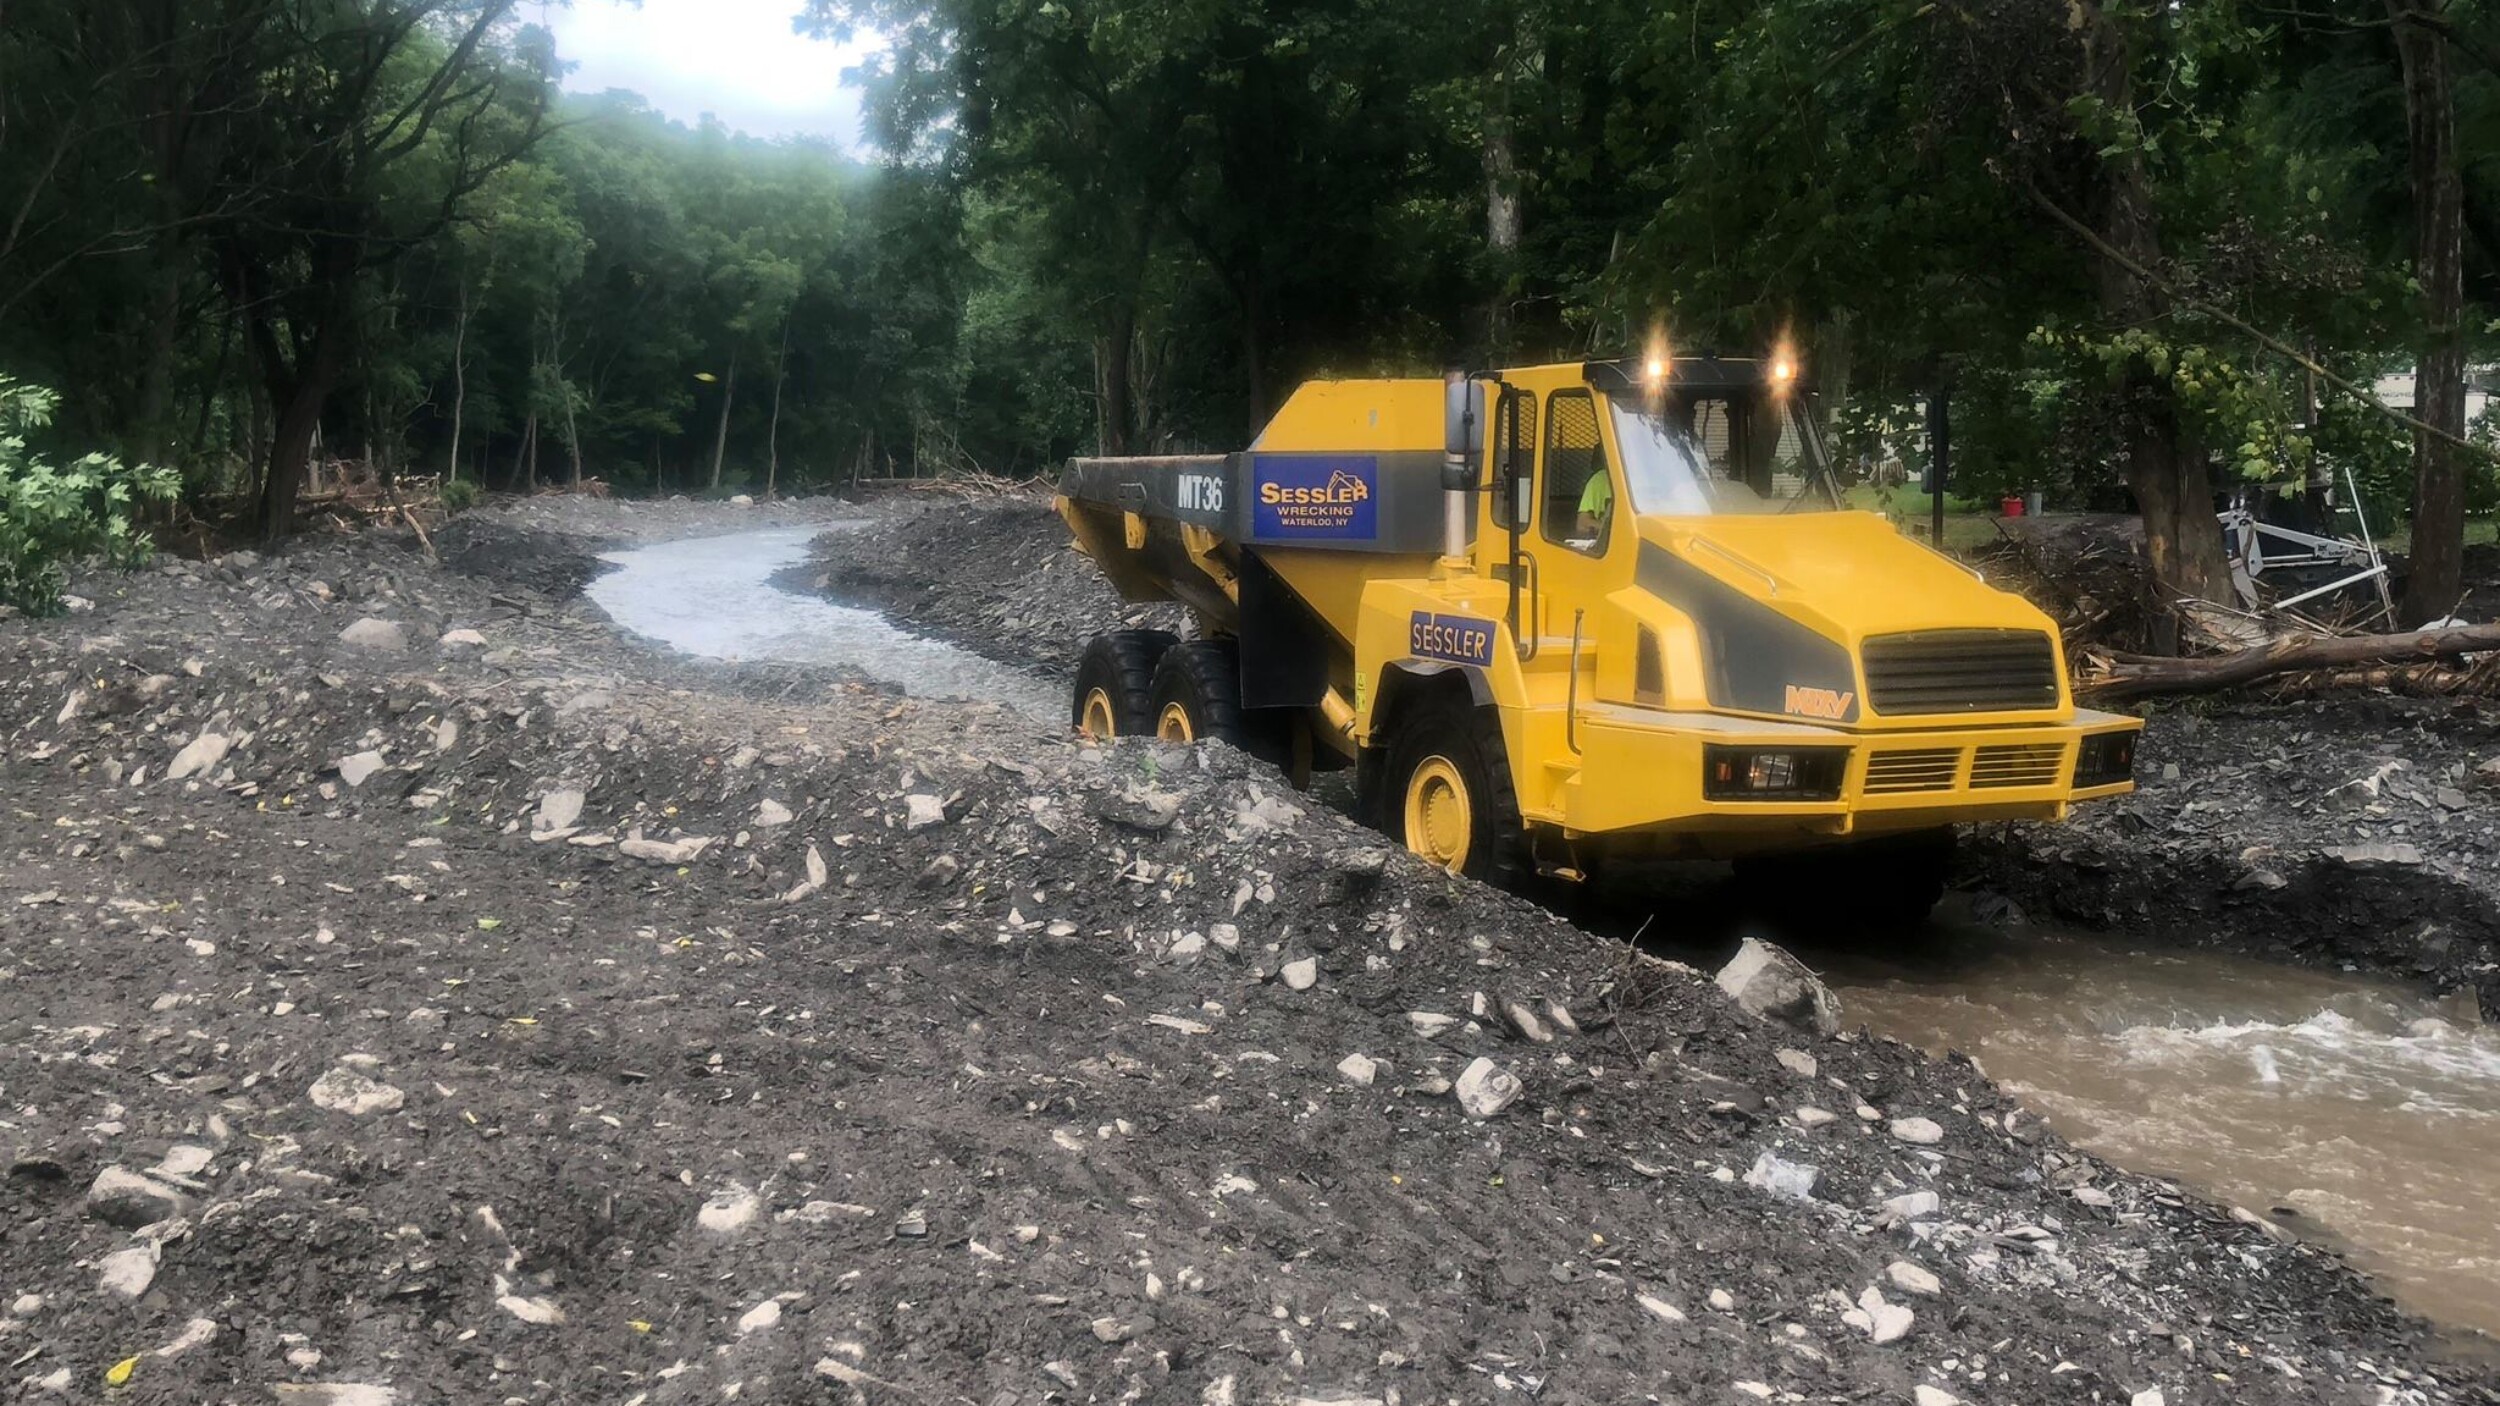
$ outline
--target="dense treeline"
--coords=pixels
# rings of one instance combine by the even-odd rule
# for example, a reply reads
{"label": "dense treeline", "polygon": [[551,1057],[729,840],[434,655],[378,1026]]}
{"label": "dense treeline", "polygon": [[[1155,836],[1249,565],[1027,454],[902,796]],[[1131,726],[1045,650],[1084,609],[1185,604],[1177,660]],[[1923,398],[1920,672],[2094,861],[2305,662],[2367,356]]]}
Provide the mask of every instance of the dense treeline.
{"label": "dense treeline", "polygon": [[[2218,599],[2228,587],[2208,518],[2213,494],[2250,479],[2316,492],[2329,468],[2353,465],[2375,505],[2412,515],[2415,616],[2453,604],[2464,513],[2494,482],[2464,411],[2465,376],[2500,307],[2500,22],[2485,0],[1573,0],[791,0],[804,25],[872,28],[891,44],[869,74],[874,160],[669,123],[628,96],[560,97],[549,41],[502,0],[15,0],[0,35],[0,369],[65,390],[64,431],[181,469],[194,501],[234,500],[283,531],[310,459],[518,486],[587,474],[630,487],[761,489],[969,464],[1023,473],[1071,452],[1233,445],[1307,375],[1616,352],[1651,340],[1742,351],[1793,340],[1818,373],[1852,452],[1917,451],[1915,405],[1949,392],[1964,484],[2137,504],[2170,583]],[[2420,365],[2417,418],[2392,418],[2342,387]]]}

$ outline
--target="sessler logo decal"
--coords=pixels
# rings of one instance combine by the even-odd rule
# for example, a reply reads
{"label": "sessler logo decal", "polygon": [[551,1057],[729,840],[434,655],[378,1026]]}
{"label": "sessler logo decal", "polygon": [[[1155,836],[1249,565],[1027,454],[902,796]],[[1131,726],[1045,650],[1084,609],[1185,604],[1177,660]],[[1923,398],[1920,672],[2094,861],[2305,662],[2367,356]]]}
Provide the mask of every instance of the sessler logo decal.
{"label": "sessler logo decal", "polygon": [[1377,459],[1370,456],[1312,455],[1257,455],[1253,462],[1253,534],[1260,539],[1369,541],[1377,539]]}
{"label": "sessler logo decal", "polygon": [[1490,621],[1415,611],[1410,618],[1410,652],[1418,656],[1489,666],[1493,657],[1494,627]]}
{"label": "sessler logo decal", "polygon": [[1855,701],[1855,693],[1828,689],[1804,687],[1791,684],[1785,687],[1785,711],[1792,715],[1835,721],[1846,720]]}

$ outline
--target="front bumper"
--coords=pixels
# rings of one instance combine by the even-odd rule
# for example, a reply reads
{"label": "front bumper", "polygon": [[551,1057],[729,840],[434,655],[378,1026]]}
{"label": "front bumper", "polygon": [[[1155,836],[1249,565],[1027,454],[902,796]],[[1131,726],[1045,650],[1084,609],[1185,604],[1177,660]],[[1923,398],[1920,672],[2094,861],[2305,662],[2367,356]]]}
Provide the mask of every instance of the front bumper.
{"label": "front bumper", "polygon": [[[2085,738],[2142,729],[2140,719],[2079,710],[2070,723],[1969,726],[1869,733],[1807,725],[1600,705],[1584,708],[1577,719],[1578,767],[1556,796],[1564,830],[1576,835],[1636,833],[1831,837],[1892,832],[1990,820],[2060,820],[2074,803],[2131,792],[2133,779],[2078,786],[2076,763]],[[1836,795],[1826,798],[1714,799],[1703,786],[1706,754],[1716,748],[1813,751],[1845,753]]]}

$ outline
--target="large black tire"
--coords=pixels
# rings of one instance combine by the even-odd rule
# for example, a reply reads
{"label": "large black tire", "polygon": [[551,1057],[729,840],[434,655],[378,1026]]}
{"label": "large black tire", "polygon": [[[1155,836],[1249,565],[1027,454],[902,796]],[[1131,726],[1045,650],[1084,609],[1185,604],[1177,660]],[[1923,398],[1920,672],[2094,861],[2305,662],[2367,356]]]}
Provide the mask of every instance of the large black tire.
{"label": "large black tire", "polygon": [[1374,824],[1427,862],[1500,887],[1519,889],[1530,872],[1520,812],[1497,715],[1451,693],[1438,691],[1397,709],[1366,807]]}
{"label": "large black tire", "polygon": [[1175,645],[1176,636],[1157,630],[1127,630],[1100,634],[1090,641],[1080,660],[1073,689],[1071,720],[1075,729],[1100,738],[1151,734],[1152,688],[1157,664]]}
{"label": "large black tire", "polygon": [[1897,933],[1921,926],[1942,897],[1954,863],[1958,839],[1951,828],[1942,828],[1858,841],[1833,847],[1740,860],[1734,867],[1741,890],[1757,907],[1782,915],[1852,925],[1880,933]]}
{"label": "large black tire", "polygon": [[1198,640],[1173,647],[1163,655],[1153,674],[1146,731],[1165,740],[1184,743],[1219,739],[1240,748],[1244,742],[1237,646],[1230,640]]}

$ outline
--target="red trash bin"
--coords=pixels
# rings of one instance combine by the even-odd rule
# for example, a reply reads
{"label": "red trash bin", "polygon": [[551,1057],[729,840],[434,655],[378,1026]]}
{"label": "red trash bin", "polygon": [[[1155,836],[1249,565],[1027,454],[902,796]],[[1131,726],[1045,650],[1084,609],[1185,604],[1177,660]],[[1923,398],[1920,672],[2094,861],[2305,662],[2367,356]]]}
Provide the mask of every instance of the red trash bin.
{"label": "red trash bin", "polygon": [[2025,501],[2020,495],[2009,495],[2000,500],[2001,515],[2010,518],[2025,516]]}

